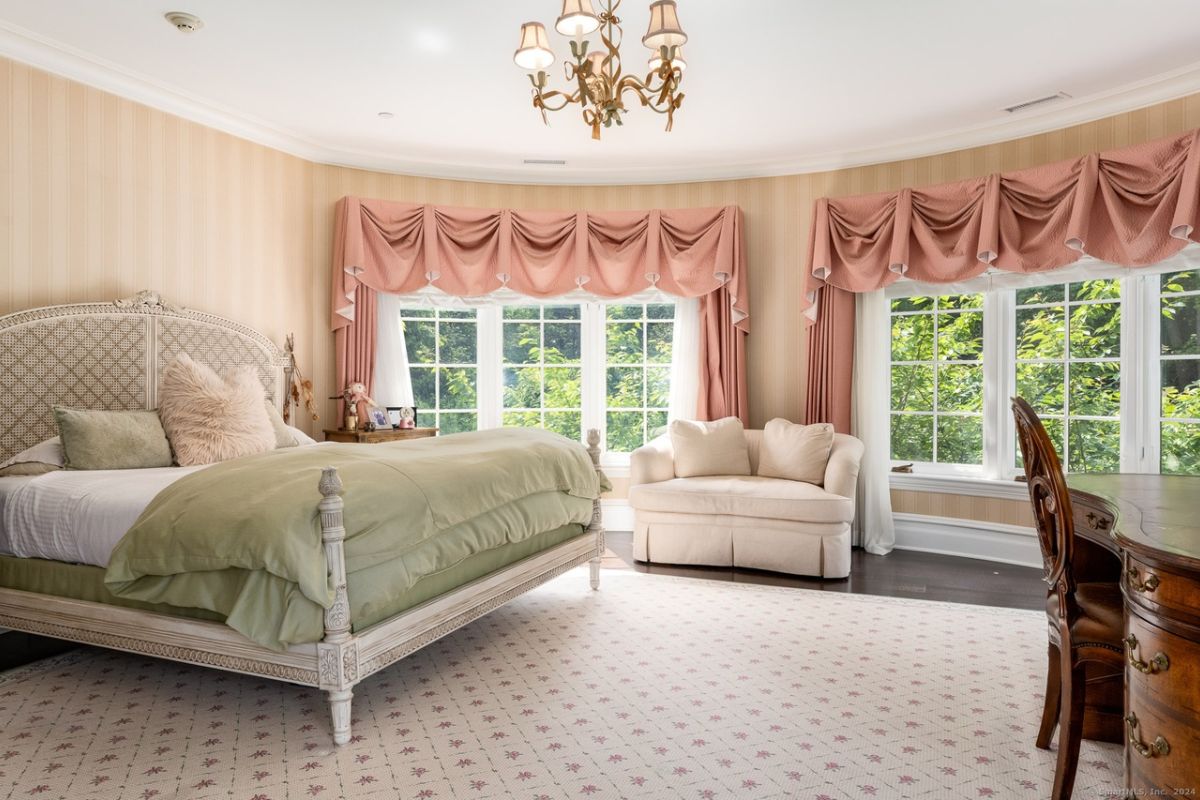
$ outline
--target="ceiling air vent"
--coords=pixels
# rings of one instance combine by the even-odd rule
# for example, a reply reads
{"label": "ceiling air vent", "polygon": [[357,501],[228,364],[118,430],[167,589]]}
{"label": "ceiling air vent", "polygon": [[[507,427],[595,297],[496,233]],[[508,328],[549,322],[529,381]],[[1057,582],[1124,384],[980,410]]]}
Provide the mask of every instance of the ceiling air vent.
{"label": "ceiling air vent", "polygon": [[528,165],[551,166],[565,166],[567,162],[561,159],[524,159],[524,164]]}
{"label": "ceiling air vent", "polygon": [[1072,96],[1065,92],[1060,91],[1054,94],[1026,101],[1004,108],[1004,112],[1015,113],[1027,110],[1031,108],[1058,101],[1062,99],[1068,99]]}

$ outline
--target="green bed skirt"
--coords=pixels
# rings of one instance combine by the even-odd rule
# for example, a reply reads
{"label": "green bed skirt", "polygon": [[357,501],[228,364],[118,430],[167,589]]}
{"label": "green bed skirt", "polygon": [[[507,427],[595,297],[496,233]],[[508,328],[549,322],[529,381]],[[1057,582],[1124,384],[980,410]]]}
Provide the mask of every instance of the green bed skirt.
{"label": "green bed skirt", "polygon": [[[373,602],[374,596],[390,594],[377,592],[388,579],[382,568],[369,568],[348,576],[347,589],[351,601],[353,630],[359,631],[503,568],[581,535],[585,531],[582,525],[570,524],[520,541],[475,554],[444,570],[420,579],[408,591],[389,598],[386,603]],[[99,567],[31,558],[0,556],[0,586],[7,588],[160,613],[173,616],[223,622],[222,616],[206,610],[148,603],[116,597],[104,585],[105,570]]]}

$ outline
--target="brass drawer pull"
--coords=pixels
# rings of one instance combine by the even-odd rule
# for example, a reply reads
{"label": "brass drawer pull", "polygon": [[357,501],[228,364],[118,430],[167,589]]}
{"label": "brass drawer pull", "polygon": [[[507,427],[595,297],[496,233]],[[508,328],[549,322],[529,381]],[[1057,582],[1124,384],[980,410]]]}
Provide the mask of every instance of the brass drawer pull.
{"label": "brass drawer pull", "polygon": [[1152,593],[1160,586],[1160,579],[1155,574],[1147,574],[1143,581],[1140,577],[1137,567],[1130,567],[1127,571],[1127,576],[1130,587],[1140,593]]}
{"label": "brass drawer pull", "polygon": [[1139,722],[1136,714],[1131,712],[1125,719],[1128,733],[1128,741],[1132,749],[1144,758],[1166,757],[1170,752],[1170,746],[1163,736],[1157,736],[1153,743],[1148,745],[1142,742],[1137,732]]}
{"label": "brass drawer pull", "polygon": [[1135,635],[1131,634],[1124,639],[1127,650],[1127,659],[1129,666],[1145,674],[1154,674],[1168,670],[1170,665],[1168,657],[1162,652],[1157,652],[1149,662],[1143,661],[1137,656],[1138,641]]}
{"label": "brass drawer pull", "polygon": [[1092,530],[1101,531],[1107,529],[1110,524],[1110,520],[1106,517],[1092,512],[1088,512],[1085,518],[1089,526]]}

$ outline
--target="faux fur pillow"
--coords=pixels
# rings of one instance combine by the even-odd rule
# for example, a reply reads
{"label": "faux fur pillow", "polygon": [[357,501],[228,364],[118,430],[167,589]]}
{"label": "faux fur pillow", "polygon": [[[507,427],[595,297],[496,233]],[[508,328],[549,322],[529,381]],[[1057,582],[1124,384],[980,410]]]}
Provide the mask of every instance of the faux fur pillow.
{"label": "faux fur pillow", "polygon": [[276,435],[265,406],[265,390],[256,374],[249,368],[234,368],[219,376],[210,368],[194,361],[186,355],[181,355],[164,370],[159,393],[159,415],[178,462],[182,466],[209,464],[272,450],[276,444]]}

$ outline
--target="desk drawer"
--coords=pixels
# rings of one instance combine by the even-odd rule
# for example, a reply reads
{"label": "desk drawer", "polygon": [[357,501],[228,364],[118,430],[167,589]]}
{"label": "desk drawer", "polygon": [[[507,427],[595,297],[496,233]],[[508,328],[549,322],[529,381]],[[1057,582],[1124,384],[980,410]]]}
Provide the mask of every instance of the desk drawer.
{"label": "desk drawer", "polygon": [[1170,612],[1178,612],[1185,618],[1200,616],[1200,581],[1186,577],[1143,563],[1130,555],[1126,561],[1124,584],[1127,598],[1134,603],[1167,616],[1176,616]]}
{"label": "desk drawer", "polygon": [[1104,504],[1089,502],[1089,499],[1075,494],[1072,498],[1072,503],[1075,526],[1075,530],[1088,530],[1103,534],[1111,534],[1115,517]]}
{"label": "desk drawer", "polygon": [[1133,613],[1127,613],[1125,648],[1126,652],[1126,682],[1130,702],[1142,704],[1149,702],[1170,710],[1172,717],[1184,716],[1194,721],[1200,716],[1200,644],[1161,629]]}
{"label": "desk drawer", "polygon": [[1200,733],[1192,726],[1172,716],[1169,711],[1152,702],[1139,699],[1131,686],[1125,721],[1127,775],[1129,788],[1135,790],[1157,789],[1168,790],[1168,796],[1175,796],[1177,791],[1197,791],[1197,766],[1200,762]]}

